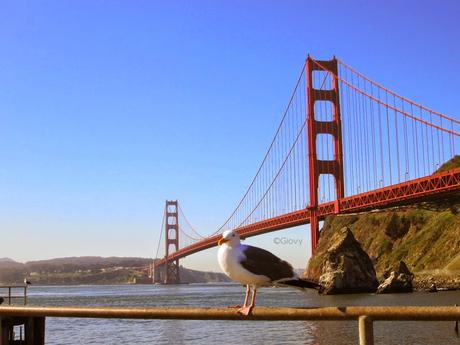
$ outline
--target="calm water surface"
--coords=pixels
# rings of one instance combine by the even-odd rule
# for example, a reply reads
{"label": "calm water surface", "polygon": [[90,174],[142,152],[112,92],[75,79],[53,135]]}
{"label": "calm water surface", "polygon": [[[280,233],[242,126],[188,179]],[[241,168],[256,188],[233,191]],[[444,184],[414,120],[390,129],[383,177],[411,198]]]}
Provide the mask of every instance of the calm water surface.
{"label": "calm water surface", "polygon": [[[124,320],[47,318],[46,345],[76,344],[217,344],[312,344],[317,345],[334,344],[341,345],[358,343],[357,321],[342,322],[330,321],[286,322],[196,321],[166,320]],[[62,306],[136,306],[140,307],[159,306],[191,306],[222,307],[230,305],[241,304],[244,296],[244,290],[242,286],[226,284],[192,284],[173,286],[150,285],[98,286],[74,286],[42,287],[34,286],[29,289],[29,303],[35,305]],[[293,289],[281,288],[265,288],[258,291],[257,298],[258,306],[269,306],[308,307],[317,306],[383,305],[408,305],[419,306],[426,305],[449,306],[460,303],[460,291],[442,292],[432,294],[423,293],[384,295],[362,294],[334,296],[321,296],[312,291],[303,293]],[[453,322],[376,322],[374,326],[375,344],[387,345],[392,344],[427,345],[460,344],[460,339],[455,335]]]}

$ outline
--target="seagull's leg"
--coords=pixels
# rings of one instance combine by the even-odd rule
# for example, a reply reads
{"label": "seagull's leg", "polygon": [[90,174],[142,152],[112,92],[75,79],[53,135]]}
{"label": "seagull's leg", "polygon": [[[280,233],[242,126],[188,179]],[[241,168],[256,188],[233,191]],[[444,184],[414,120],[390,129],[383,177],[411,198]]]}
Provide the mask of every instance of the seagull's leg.
{"label": "seagull's leg", "polygon": [[247,301],[248,303],[250,289],[249,285],[246,285],[246,292],[245,296],[244,303],[243,307],[241,305],[229,306],[229,308],[242,308],[246,307],[247,305]]}
{"label": "seagull's leg", "polygon": [[246,307],[248,302],[249,294],[250,290],[250,286],[248,285],[246,285],[246,292],[244,302],[243,307]]}
{"label": "seagull's leg", "polygon": [[250,306],[249,304],[248,306],[247,303],[249,292],[249,286],[248,284],[247,291],[244,306],[238,310],[238,313],[242,314],[247,316],[248,315],[251,313],[252,309],[255,305],[256,287],[253,287],[251,302]]}
{"label": "seagull's leg", "polygon": [[256,289],[256,288],[255,286],[253,289],[253,292],[250,306],[251,308],[255,306]]}
{"label": "seagull's leg", "polygon": [[252,309],[255,305],[256,289],[255,285],[253,288],[252,298],[251,299],[251,303],[248,307],[249,309],[249,313],[250,313]]}

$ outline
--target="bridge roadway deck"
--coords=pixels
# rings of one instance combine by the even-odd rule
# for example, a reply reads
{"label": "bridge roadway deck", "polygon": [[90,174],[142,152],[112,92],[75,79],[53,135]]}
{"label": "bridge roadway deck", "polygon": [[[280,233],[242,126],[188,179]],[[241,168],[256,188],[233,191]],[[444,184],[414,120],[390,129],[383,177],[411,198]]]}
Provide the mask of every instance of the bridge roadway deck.
{"label": "bridge roadway deck", "polygon": [[[460,168],[456,168],[445,172],[435,174],[363,193],[348,197],[339,200],[318,205],[317,212],[320,219],[324,219],[327,215],[353,213],[367,211],[375,209],[382,209],[426,201],[443,197],[448,197],[455,193],[460,193]],[[250,237],[279,230],[310,223],[310,210],[306,208],[241,227],[237,230],[242,238]],[[221,235],[217,234],[180,249],[172,254],[168,259],[168,261],[182,258],[197,252],[216,246]],[[166,258],[156,261],[155,266],[159,266],[164,265]]]}

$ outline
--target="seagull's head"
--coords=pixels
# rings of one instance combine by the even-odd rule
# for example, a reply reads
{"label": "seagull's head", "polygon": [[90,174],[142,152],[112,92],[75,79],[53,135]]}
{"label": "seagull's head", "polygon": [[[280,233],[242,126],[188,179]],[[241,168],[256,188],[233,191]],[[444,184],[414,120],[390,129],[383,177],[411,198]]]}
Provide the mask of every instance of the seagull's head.
{"label": "seagull's head", "polygon": [[240,244],[240,237],[238,233],[232,230],[228,230],[224,232],[223,231],[222,238],[218,240],[218,245],[222,245],[222,244],[226,243],[231,246],[232,246]]}

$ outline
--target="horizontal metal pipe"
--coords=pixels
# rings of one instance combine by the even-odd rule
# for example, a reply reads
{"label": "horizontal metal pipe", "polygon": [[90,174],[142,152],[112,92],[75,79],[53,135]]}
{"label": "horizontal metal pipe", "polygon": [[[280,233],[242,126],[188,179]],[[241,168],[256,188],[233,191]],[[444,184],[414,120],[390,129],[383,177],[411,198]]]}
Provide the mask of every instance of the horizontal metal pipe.
{"label": "horizontal metal pipe", "polygon": [[412,306],[402,307],[398,306],[384,307],[377,306],[365,307],[337,307],[301,308],[255,307],[250,316],[242,316],[233,308],[194,308],[172,307],[138,308],[88,307],[51,307],[29,306],[0,306],[0,316],[53,317],[101,318],[146,319],[172,319],[195,320],[268,320],[272,321],[283,320],[355,320],[364,315],[371,317],[374,321],[379,320],[408,320],[431,321],[454,321],[460,319],[460,307],[426,307]]}

